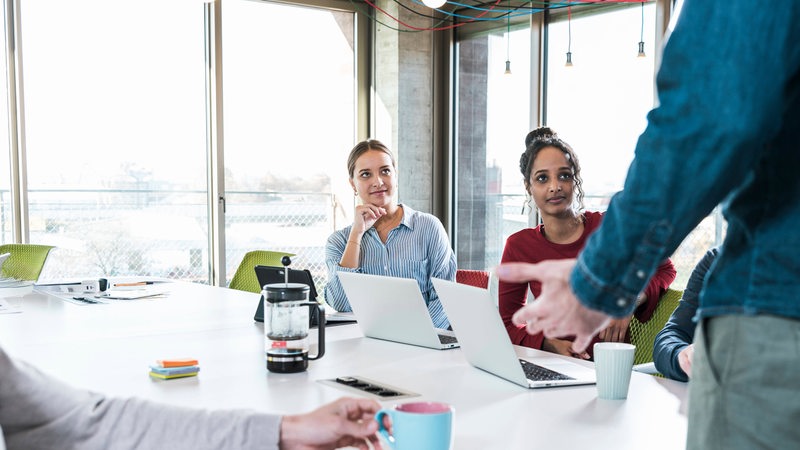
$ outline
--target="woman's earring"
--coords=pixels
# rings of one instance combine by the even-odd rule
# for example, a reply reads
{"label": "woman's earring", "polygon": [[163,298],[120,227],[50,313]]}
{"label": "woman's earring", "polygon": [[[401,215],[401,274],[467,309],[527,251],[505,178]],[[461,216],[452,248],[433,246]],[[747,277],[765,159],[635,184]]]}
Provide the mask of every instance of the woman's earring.
{"label": "woman's earring", "polygon": [[354,196],[358,196],[358,191],[356,190],[354,190]]}

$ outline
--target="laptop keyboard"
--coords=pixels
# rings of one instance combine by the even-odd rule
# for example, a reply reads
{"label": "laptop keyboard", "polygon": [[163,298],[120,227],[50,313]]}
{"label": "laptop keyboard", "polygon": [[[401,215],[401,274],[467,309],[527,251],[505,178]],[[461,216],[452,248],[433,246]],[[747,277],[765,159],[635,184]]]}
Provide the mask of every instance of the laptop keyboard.
{"label": "laptop keyboard", "polygon": [[572,380],[573,378],[558,372],[548,369],[525,360],[519,359],[520,363],[528,379],[533,381],[554,380]]}
{"label": "laptop keyboard", "polygon": [[453,344],[458,342],[456,337],[454,336],[448,335],[438,334],[439,339],[442,344]]}

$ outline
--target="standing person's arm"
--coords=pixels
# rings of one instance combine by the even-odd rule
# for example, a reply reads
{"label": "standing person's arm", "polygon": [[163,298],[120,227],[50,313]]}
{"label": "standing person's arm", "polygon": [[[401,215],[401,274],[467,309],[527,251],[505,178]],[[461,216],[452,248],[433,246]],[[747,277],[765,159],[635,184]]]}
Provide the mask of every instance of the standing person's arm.
{"label": "standing person's arm", "polygon": [[693,319],[698,308],[700,295],[706,275],[717,254],[717,248],[708,251],[693,270],[678,306],[665,326],[655,338],[653,356],[656,369],[666,377],[681,381],[688,381],[687,373],[682,369],[679,361],[680,353],[686,350],[692,344],[696,325]]}
{"label": "standing person's arm", "polygon": [[648,126],[639,139],[635,157],[629,169],[623,190],[612,199],[601,226],[591,237],[576,262],[544,263],[537,268],[511,268],[504,274],[500,268],[497,276],[547,278],[549,287],[543,286],[543,299],[550,293],[549,300],[521,310],[514,318],[519,323],[527,323],[529,332],[545,331],[545,336],[576,334],[575,346],[580,350],[589,343],[593,334],[602,329],[611,317],[621,317],[633,311],[636,297],[661,261],[674,251],[686,235],[728,195],[748,181],[754,167],[758,166],[763,144],[776,136],[786,104],[792,76],[797,71],[800,36],[792,35],[798,7],[795,1],[782,0],[771,3],[769,9],[749,0],[731,0],[724,2],[687,0],[666,46],[657,80],[659,106],[648,114]]}

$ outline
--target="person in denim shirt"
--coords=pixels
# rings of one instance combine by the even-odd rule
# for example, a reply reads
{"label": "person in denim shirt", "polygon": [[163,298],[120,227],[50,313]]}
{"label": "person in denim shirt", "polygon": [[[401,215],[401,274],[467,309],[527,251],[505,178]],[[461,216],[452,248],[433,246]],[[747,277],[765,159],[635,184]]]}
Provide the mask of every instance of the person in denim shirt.
{"label": "person in denim shirt", "polygon": [[351,186],[361,201],[355,208],[353,223],[343,229],[335,231],[328,239],[326,247],[326,263],[330,279],[325,288],[325,301],[338,311],[352,311],[337,275],[339,271],[345,271],[415,279],[418,283],[434,325],[445,330],[451,326],[431,282],[432,277],[455,281],[456,261],[445,230],[440,221],[433,215],[413,210],[410,206],[396,203],[397,174],[394,156],[384,144],[376,140],[365,140],[356,145],[351,151],[347,163]]}
{"label": "person in denim shirt", "polygon": [[659,106],[648,114],[648,126],[639,139],[623,190],[612,198],[603,222],[576,260],[547,261],[536,265],[499,266],[497,276],[508,281],[539,280],[544,285],[539,300],[519,311],[513,319],[532,333],[543,331],[548,336],[577,335],[572,348],[580,352],[611,318],[630,314],[637,296],[662,259],[672,254],[686,236],[721,202],[728,225],[727,234],[701,295],[689,396],[687,448],[694,449],[795,448],[800,440],[800,394],[797,371],[800,364],[800,2],[793,0],[754,2],[750,0],[687,0],[666,45],[657,79]]}
{"label": "person in denim shirt", "polygon": [[679,304],[664,327],[657,335],[654,342],[653,357],[656,369],[666,377],[680,381],[687,381],[691,376],[691,371],[694,349],[695,324],[694,320],[698,307],[698,300],[707,274],[718,253],[718,249],[716,247],[709,250],[693,269]]}

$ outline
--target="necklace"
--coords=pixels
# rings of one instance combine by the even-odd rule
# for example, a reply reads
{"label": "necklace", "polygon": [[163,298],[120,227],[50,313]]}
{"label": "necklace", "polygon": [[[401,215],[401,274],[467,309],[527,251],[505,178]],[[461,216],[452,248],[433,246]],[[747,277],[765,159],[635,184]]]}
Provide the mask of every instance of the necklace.
{"label": "necklace", "polygon": [[399,224],[402,219],[402,209],[398,208],[394,215],[390,217],[384,222],[375,225],[376,230],[381,236],[385,235]]}
{"label": "necklace", "polygon": [[566,232],[562,231],[559,236],[547,234],[544,224],[542,224],[542,235],[549,241],[558,244],[569,244],[578,240],[583,234],[585,223],[585,218],[582,214],[574,218],[574,222],[566,222],[565,226],[570,229]]}

